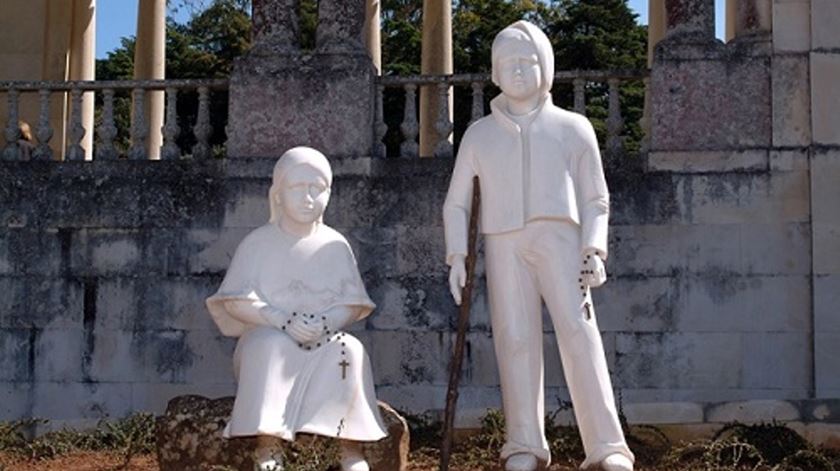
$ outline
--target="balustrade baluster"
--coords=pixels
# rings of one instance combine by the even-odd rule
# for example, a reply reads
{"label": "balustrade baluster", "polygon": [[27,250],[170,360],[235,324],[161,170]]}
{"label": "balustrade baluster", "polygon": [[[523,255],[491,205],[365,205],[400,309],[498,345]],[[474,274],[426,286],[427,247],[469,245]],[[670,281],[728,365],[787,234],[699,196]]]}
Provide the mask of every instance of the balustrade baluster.
{"label": "balustrade baluster", "polygon": [[574,98],[574,111],[585,116],[586,114],[585,81],[583,78],[577,78],[573,80]]}
{"label": "balustrade baluster", "polygon": [[442,82],[437,85],[439,96],[439,100],[438,117],[435,123],[435,130],[437,131],[439,139],[435,147],[434,157],[452,157],[452,144],[448,138],[452,131],[453,125],[449,117],[449,92],[450,84],[446,82]]}
{"label": "balustrade baluster", "polygon": [[39,92],[39,119],[36,134],[38,144],[34,150],[32,156],[33,160],[52,160],[53,153],[49,143],[54,133],[51,127],[49,118],[50,98],[51,92],[47,89],[41,89]]}
{"label": "balustrade baluster", "polygon": [[85,150],[80,144],[85,135],[86,131],[82,123],[82,90],[79,88],[73,88],[71,91],[71,105],[72,109],[70,119],[70,128],[69,132],[70,140],[66,160],[71,161],[81,161],[85,160]]}
{"label": "balustrade baluster", "polygon": [[7,98],[8,102],[8,119],[4,135],[6,141],[6,145],[3,151],[3,158],[6,160],[21,160],[22,156],[18,141],[20,139],[19,118],[19,113],[18,109],[19,103],[19,91],[15,89],[9,89]]}
{"label": "balustrade baluster", "polygon": [[609,94],[608,118],[606,123],[608,132],[607,147],[608,151],[613,155],[619,155],[623,149],[623,139],[621,135],[623,127],[623,119],[621,115],[620,100],[620,81],[617,77],[608,79]]}
{"label": "balustrade baluster", "polygon": [[384,120],[383,106],[384,96],[384,85],[377,85],[375,116],[375,140],[373,148],[373,156],[377,158],[387,158],[387,148],[383,141],[384,136],[387,132],[388,128]]}
{"label": "balustrade baluster", "polygon": [[206,159],[211,157],[211,149],[209,143],[209,138],[212,133],[212,127],[210,123],[209,106],[210,97],[208,87],[198,87],[199,97],[198,113],[196,123],[193,129],[197,142],[192,150],[193,157],[197,159]]}
{"label": "balustrade baluster", "polygon": [[114,113],[114,89],[105,89],[103,92],[103,107],[102,122],[97,130],[99,139],[99,142],[95,149],[95,158],[98,160],[116,160],[118,157],[118,152],[114,144],[114,139],[116,138],[118,130],[115,124]]}
{"label": "balustrade baluster", "polygon": [[480,82],[474,82],[471,84],[472,92],[472,99],[471,120],[469,124],[472,124],[484,116],[484,96],[483,92],[484,84]]}
{"label": "balustrade baluster", "polygon": [[181,154],[176,141],[180,133],[180,129],[177,122],[177,89],[170,87],[166,89],[167,104],[166,107],[166,121],[161,130],[164,138],[164,143],[161,147],[160,155],[162,160],[174,160],[179,158]]}
{"label": "balustrade baluster", "polygon": [[645,153],[649,152],[650,142],[650,120],[651,106],[650,83],[650,77],[646,77],[643,79],[645,91],[645,100],[642,118],[641,116],[639,123],[642,133],[642,137],[640,143],[640,152]]}
{"label": "balustrade baluster", "polygon": [[145,118],[145,90],[141,88],[135,88],[132,93],[133,97],[133,116],[131,130],[131,146],[127,157],[132,160],[145,160],[148,156],[146,146],[146,140],[149,134],[148,125]]}
{"label": "balustrade baluster", "polygon": [[405,93],[404,117],[400,127],[404,140],[400,146],[400,156],[407,158],[417,157],[419,153],[419,146],[416,140],[419,130],[416,107],[416,92],[417,86],[414,84],[408,84],[404,85]]}

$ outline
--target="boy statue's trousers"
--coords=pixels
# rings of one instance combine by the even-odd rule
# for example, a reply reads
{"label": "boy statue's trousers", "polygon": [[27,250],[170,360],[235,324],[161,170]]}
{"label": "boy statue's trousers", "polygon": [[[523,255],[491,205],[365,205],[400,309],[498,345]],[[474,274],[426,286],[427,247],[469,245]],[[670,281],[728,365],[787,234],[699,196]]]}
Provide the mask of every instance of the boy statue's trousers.
{"label": "boy statue's trousers", "polygon": [[546,303],[555,331],[565,375],[586,456],[582,468],[597,464],[612,453],[620,453],[634,461],[633,455],[626,444],[618,417],[600,333],[595,319],[589,290],[580,281],[581,260],[580,227],[571,221],[540,219],[529,221],[523,229],[506,233],[485,235],[485,253],[491,323],[500,376],[507,437],[502,453],[503,460],[515,453],[529,452],[548,464],[551,460],[544,432],[544,386],[541,299]]}

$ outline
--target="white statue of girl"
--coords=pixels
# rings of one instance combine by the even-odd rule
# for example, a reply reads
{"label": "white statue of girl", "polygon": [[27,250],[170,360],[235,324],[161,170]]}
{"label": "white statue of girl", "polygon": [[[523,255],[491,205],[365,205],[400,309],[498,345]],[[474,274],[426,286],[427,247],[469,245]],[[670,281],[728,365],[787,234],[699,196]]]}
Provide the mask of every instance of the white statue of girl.
{"label": "white statue of girl", "polygon": [[[324,224],[322,217],[330,196],[332,173],[328,160],[314,148],[298,147],[287,151],[275,165],[269,197],[271,212],[270,221],[246,236],[237,248],[223,282],[217,293],[207,299],[208,309],[223,335],[239,337],[234,356],[234,371],[238,385],[232,416],[224,432],[225,437],[251,436],[280,438],[291,441],[300,432],[338,438],[341,442],[342,470],[368,471],[360,442],[380,440],[386,435],[375,397],[369,360],[360,341],[342,331],[346,326],[367,316],[375,307],[365,290],[350,246],[341,234]],[[270,439],[262,439],[257,453],[260,469],[283,468],[271,454]]]}

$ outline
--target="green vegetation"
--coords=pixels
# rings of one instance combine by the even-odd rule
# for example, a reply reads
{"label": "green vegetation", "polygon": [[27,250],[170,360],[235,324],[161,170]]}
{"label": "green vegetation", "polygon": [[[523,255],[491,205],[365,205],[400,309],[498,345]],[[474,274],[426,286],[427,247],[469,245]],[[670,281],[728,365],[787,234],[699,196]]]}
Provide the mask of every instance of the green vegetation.
{"label": "green vegetation", "polygon": [[[679,471],[689,470],[718,471],[829,471],[840,470],[840,453],[816,449],[792,429],[779,423],[751,425],[734,423],[724,427],[710,440],[698,440],[687,443],[672,444],[662,432],[651,426],[625,426],[627,441],[637,458],[637,469]],[[451,462],[454,469],[491,469],[498,464],[498,452],[504,442],[504,419],[500,411],[490,409],[482,420],[480,431],[455,444]],[[550,447],[553,461],[552,470],[575,469],[584,458],[584,451],[576,427],[555,425],[555,414],[546,417],[546,437]],[[407,417],[412,431],[412,465],[432,468],[438,461],[438,454],[440,422],[430,420],[428,416]]]}
{"label": "green vegetation", "polygon": [[0,452],[12,453],[31,460],[45,460],[76,451],[117,451],[123,456],[123,467],[127,466],[133,456],[151,453],[155,450],[155,417],[148,413],[136,413],[118,421],[101,421],[95,429],[83,431],[64,429],[48,432],[31,439],[29,438],[37,425],[46,425],[49,421],[38,419],[27,419],[10,422],[0,422]]}
{"label": "green vegetation", "polygon": [[[815,448],[793,430],[780,423],[749,425],[734,423],[722,428],[712,439],[673,444],[656,427],[644,426],[624,427],[628,442],[637,459],[637,470],[769,471],[840,471],[840,452]],[[30,419],[4,423],[0,422],[0,452],[19,455],[21,459],[46,460],[77,451],[119,452],[125,468],[133,456],[154,453],[155,419],[151,414],[138,413],[118,421],[100,423],[95,429],[87,431],[60,430],[29,438],[35,426],[47,424],[44,420]],[[451,461],[453,470],[491,469],[498,464],[498,452],[504,442],[504,418],[499,410],[488,410],[478,431],[457,441],[454,447]],[[301,440],[277,451],[287,471],[319,471],[336,468],[339,454],[337,441],[313,436],[302,436]],[[441,423],[430,416],[405,416],[411,430],[411,469],[418,470],[436,469],[438,463]],[[556,425],[556,412],[546,417],[546,434],[553,458],[552,470],[574,469],[584,458],[583,448],[576,427]],[[225,467],[216,467],[215,471],[226,471]]]}
{"label": "green vegetation", "polygon": [[[624,0],[458,0],[453,3],[453,57],[455,73],[488,73],[490,69],[490,48],[495,34],[510,23],[525,18],[545,29],[554,46],[557,70],[584,69],[642,69],[646,67],[646,27],[637,24],[635,15]],[[178,8],[188,8],[193,16],[185,25],[168,21],[166,78],[220,78],[229,76],[235,59],[250,48],[250,0],[176,0],[170,3]],[[382,0],[382,47],[383,75],[407,75],[420,73],[422,17],[422,0]],[[625,123],[626,147],[631,155],[638,151],[642,133],[638,124],[643,109],[644,89],[642,82],[624,84],[620,92]],[[97,62],[97,80],[132,79],[134,38],[123,38],[121,46]],[[397,155],[402,138],[399,127],[403,117],[404,96],[400,89],[388,89],[385,98],[385,120],[390,129],[385,139],[390,155]],[[601,143],[605,140],[608,96],[606,83],[587,83],[587,115],[591,118]],[[177,142],[182,149],[189,149],[195,141],[190,130],[195,121],[197,98],[193,92],[179,95],[178,118],[182,131]],[[225,142],[224,126],[227,120],[227,93],[218,92],[212,95],[211,118],[214,131],[210,144],[219,147]],[[301,0],[301,44],[304,49],[314,48],[317,14],[317,0]],[[459,86],[455,92],[455,142],[459,141],[471,117],[471,89]],[[130,98],[128,93],[119,93],[115,104],[119,147],[124,154],[128,145],[130,114]],[[553,90],[555,103],[570,109],[573,101],[571,84],[558,84]],[[485,90],[485,102],[499,92],[492,86]]]}

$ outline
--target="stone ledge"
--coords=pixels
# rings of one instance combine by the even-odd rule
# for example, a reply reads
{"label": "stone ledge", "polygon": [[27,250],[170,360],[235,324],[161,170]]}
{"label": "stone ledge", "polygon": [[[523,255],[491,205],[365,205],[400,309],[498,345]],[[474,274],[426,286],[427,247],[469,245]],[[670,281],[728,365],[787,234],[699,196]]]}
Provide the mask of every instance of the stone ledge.
{"label": "stone ledge", "polygon": [[769,167],[769,150],[760,150],[726,151],[653,151],[649,154],[647,163],[649,171],[660,171],[680,173],[718,173],[738,171],[767,171]]}
{"label": "stone ledge", "polygon": [[[734,422],[739,422],[748,424],[778,422],[812,425],[836,426],[840,431],[840,399],[814,399],[797,401],[769,400],[758,400],[718,403],[678,402],[625,403],[621,409],[630,425],[640,425],[686,426],[691,425],[719,425]],[[481,427],[481,421],[488,409],[458,409],[455,424],[458,429],[474,429]],[[566,425],[574,423],[574,415],[571,409],[554,412],[555,424]]]}
{"label": "stone ledge", "polygon": [[705,422],[727,423],[735,421],[745,423],[751,423],[775,421],[798,421],[801,417],[798,408],[788,401],[758,400],[752,401],[737,402],[714,405],[707,409],[705,416]]}

